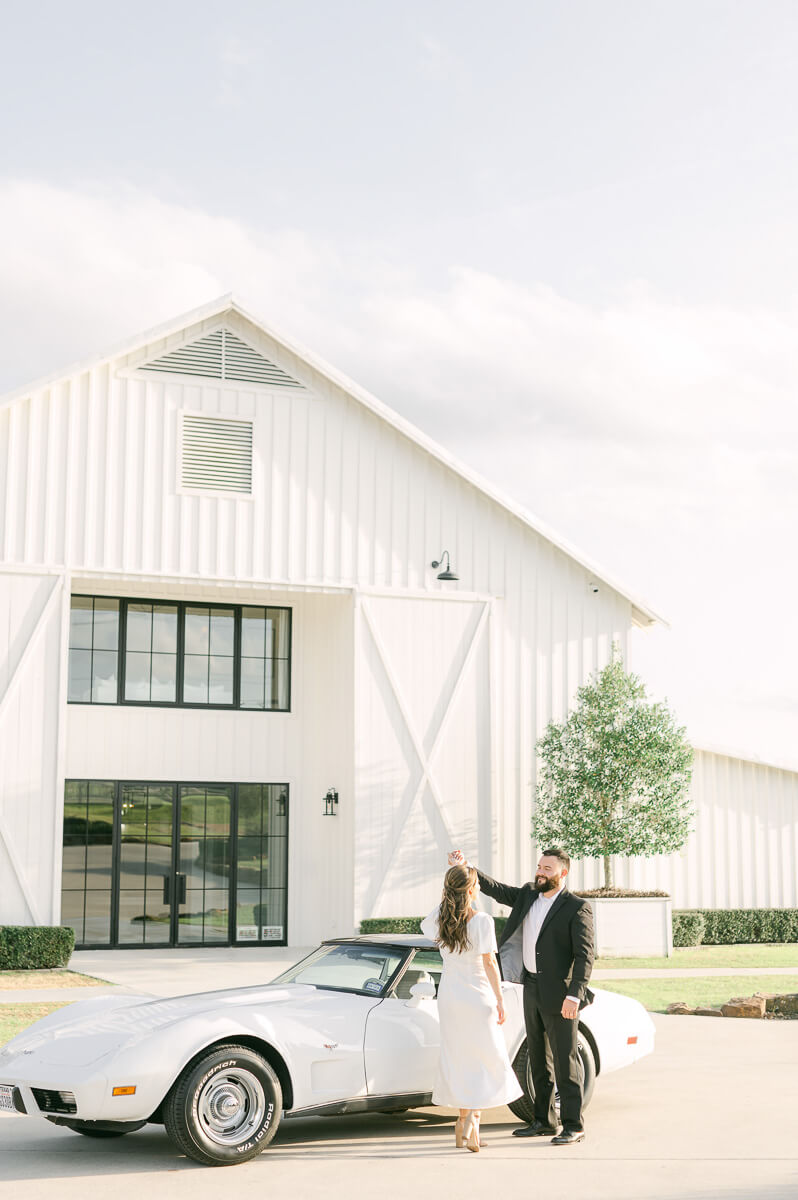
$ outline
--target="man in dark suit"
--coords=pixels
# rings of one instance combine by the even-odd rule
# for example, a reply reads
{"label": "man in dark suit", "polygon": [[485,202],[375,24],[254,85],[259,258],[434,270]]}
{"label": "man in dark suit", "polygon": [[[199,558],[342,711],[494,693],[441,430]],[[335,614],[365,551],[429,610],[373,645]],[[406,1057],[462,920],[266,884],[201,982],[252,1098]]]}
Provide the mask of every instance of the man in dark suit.
{"label": "man in dark suit", "polygon": [[[537,865],[535,880],[518,887],[498,883],[477,869],[481,892],[512,909],[499,943],[499,956],[504,980],[524,984],[524,1012],[530,1064],[535,1093],[533,1123],[513,1131],[515,1136],[552,1136],[552,1144],[565,1146],[584,1139],[582,1073],[577,1046],[579,1009],[594,999],[588,985],[594,958],[593,918],[589,903],[565,890],[565,881],[571,864],[568,854],[558,846],[544,851]],[[555,1083],[559,1092],[562,1131],[558,1133],[555,1105]],[[465,861],[459,849],[448,856],[451,865]]]}

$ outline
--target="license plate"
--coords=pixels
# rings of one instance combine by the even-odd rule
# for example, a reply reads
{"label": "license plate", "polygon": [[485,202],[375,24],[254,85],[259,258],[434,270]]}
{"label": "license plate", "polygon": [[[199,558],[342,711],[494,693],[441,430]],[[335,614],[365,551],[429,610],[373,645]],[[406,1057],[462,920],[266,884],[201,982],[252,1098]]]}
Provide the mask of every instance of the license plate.
{"label": "license plate", "polygon": [[6,1085],[0,1085],[0,1110],[3,1110],[15,1112],[16,1110],[14,1103],[14,1088]]}

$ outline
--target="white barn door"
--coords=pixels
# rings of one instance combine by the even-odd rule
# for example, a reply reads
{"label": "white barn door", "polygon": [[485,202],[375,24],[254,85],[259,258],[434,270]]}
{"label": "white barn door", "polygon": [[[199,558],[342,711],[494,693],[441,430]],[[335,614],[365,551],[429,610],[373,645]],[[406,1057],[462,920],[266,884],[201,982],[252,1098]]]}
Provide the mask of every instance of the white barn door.
{"label": "white barn door", "polygon": [[22,572],[0,571],[0,821],[0,924],[50,924],[58,919],[60,905],[62,774],[59,758],[62,739],[61,723],[65,698],[64,659],[61,647],[69,593],[65,577]]}
{"label": "white barn door", "polygon": [[355,721],[355,917],[425,915],[437,902],[448,849],[455,844],[485,864],[491,862],[493,843],[491,788],[492,779],[490,645],[490,601],[363,596],[357,606]]}

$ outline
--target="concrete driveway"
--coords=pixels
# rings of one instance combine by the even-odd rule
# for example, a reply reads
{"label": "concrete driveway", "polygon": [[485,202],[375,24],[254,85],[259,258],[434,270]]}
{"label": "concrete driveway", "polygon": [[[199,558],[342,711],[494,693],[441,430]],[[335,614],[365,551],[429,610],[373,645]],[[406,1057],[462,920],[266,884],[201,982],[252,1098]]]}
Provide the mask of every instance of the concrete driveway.
{"label": "concrete driveway", "polygon": [[798,1022],[764,1022],[657,1016],[658,1044],[656,1055],[599,1081],[587,1115],[587,1139],[577,1147],[554,1149],[545,1141],[531,1143],[510,1137],[516,1122],[507,1109],[494,1110],[484,1128],[489,1144],[478,1156],[454,1149],[452,1120],[443,1110],[427,1109],[402,1115],[297,1120],[283,1123],[272,1146],[254,1162],[230,1168],[203,1168],[179,1155],[160,1128],[152,1126],[117,1140],[95,1141],[36,1120],[8,1115],[0,1118],[0,1193],[19,1200],[84,1200],[87,1195],[112,1195],[114,1199],[203,1200],[233,1191],[237,1198],[324,1196],[324,1200],[375,1197],[393,1200],[459,1195],[535,1197],[565,1195],[600,1200],[723,1197],[727,1200],[797,1200],[798,1179]]}

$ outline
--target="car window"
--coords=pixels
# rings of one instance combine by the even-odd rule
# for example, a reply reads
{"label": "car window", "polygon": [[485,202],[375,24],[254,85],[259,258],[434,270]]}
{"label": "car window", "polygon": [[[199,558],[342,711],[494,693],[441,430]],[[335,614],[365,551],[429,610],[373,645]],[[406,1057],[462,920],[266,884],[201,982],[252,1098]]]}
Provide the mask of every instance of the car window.
{"label": "car window", "polygon": [[322,988],[357,991],[365,994],[378,995],[382,993],[404,958],[404,953],[396,948],[365,945],[334,945],[322,947],[275,979],[273,983],[295,983],[311,985]]}
{"label": "car window", "polygon": [[437,994],[442,968],[442,960],[439,950],[417,950],[410,965],[398,981],[393,993],[399,999],[411,999],[411,989],[415,983],[428,980],[434,983]]}

